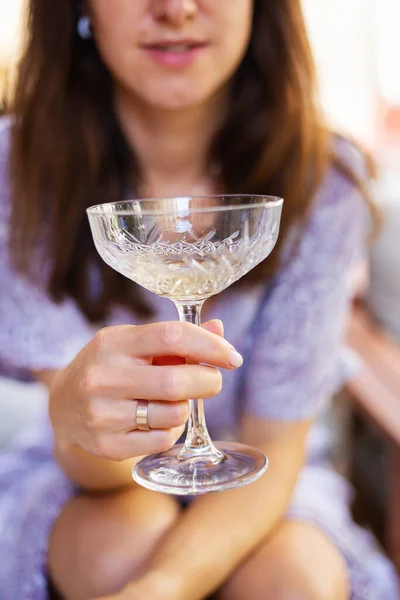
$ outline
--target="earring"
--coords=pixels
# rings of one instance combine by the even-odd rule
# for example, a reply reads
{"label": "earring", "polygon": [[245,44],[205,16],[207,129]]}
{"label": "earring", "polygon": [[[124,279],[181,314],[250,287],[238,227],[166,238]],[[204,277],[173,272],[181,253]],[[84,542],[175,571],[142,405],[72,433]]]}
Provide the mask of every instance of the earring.
{"label": "earring", "polygon": [[91,18],[88,16],[81,16],[78,21],[77,24],[77,30],[78,34],[81,39],[86,40],[90,39],[92,37]]}

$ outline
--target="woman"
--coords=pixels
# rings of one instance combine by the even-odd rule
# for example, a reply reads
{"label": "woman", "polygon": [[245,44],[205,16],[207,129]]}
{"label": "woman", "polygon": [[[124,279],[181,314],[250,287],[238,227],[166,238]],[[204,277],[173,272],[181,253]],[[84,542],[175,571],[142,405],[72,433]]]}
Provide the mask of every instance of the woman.
{"label": "woman", "polygon": [[[366,204],[363,194],[367,178],[363,159],[347,143],[329,137],[315,107],[313,68],[299,1],[239,0],[90,0],[86,2],[42,0],[30,3],[29,40],[19,73],[13,119],[3,124],[1,138],[1,199],[4,227],[1,243],[1,361],[5,368],[26,372],[49,384],[51,428],[34,429],[1,460],[0,547],[7,559],[1,573],[0,591],[2,599],[42,600],[50,580],[60,596],[68,600],[94,598],[196,600],[215,594],[218,599],[301,598],[324,600],[396,598],[396,579],[391,565],[374,551],[372,541],[350,521],[347,486],[326,463],[326,444],[318,444],[311,422],[334,389],[350,292],[350,272],[365,242]],[[227,344],[220,321],[212,320],[201,329],[176,325],[174,306],[138,289],[105,266],[94,251],[84,209],[94,203],[118,200],[133,191],[138,196],[163,196],[235,192],[270,193],[286,197],[280,244],[272,257],[210,305],[208,317],[224,320]],[[180,435],[187,416],[186,397],[212,397],[222,386],[218,368],[225,368],[223,392],[206,407],[213,437],[231,435],[264,449],[271,460],[268,475],[244,489],[200,497],[183,510],[176,499],[144,490],[131,482],[133,457],[170,447]],[[149,431],[137,431],[137,397],[148,401]],[[245,352],[246,370],[236,369],[241,363],[240,351]],[[182,366],[183,359],[211,366]],[[107,326],[93,335],[100,322]]]}

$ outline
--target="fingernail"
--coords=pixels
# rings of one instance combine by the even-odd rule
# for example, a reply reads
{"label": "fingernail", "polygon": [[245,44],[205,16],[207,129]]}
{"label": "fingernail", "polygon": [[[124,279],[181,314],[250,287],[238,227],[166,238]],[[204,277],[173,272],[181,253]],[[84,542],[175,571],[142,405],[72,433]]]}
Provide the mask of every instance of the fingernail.
{"label": "fingernail", "polygon": [[241,366],[243,363],[243,357],[235,350],[231,350],[229,357],[229,363],[231,366],[236,368]]}

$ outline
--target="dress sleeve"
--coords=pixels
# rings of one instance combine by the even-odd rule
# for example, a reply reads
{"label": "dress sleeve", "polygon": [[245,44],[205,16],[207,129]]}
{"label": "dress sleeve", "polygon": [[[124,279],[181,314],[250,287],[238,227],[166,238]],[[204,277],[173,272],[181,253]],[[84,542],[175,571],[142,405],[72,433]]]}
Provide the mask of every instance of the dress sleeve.
{"label": "dress sleeve", "polygon": [[59,369],[69,363],[93,335],[93,330],[72,299],[67,299],[59,304],[52,301],[43,287],[30,281],[12,269],[8,249],[9,221],[11,205],[8,166],[10,122],[3,119],[0,123],[0,374],[14,374],[45,369]]}
{"label": "dress sleeve", "polygon": [[327,177],[316,199],[314,211],[295,257],[278,276],[276,284],[269,301],[261,312],[258,332],[244,386],[244,411],[272,420],[303,420],[313,417],[320,407],[320,403],[335,391],[347,317],[352,294],[351,276],[355,263],[365,251],[369,222],[366,201],[350,182],[333,170]]}

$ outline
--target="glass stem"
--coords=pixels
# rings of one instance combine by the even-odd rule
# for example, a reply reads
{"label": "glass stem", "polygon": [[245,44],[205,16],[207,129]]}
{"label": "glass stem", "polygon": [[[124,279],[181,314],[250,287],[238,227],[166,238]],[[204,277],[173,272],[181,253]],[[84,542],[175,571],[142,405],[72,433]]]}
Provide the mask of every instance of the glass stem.
{"label": "glass stem", "polygon": [[[224,456],[213,444],[207,428],[204,412],[203,399],[194,400],[189,399],[189,416],[187,434],[185,443],[178,457],[181,461],[197,457],[206,456],[217,462],[223,460]],[[191,323],[200,326],[201,320],[201,310],[204,303],[203,300],[192,304],[187,304],[175,302],[181,322]]]}

